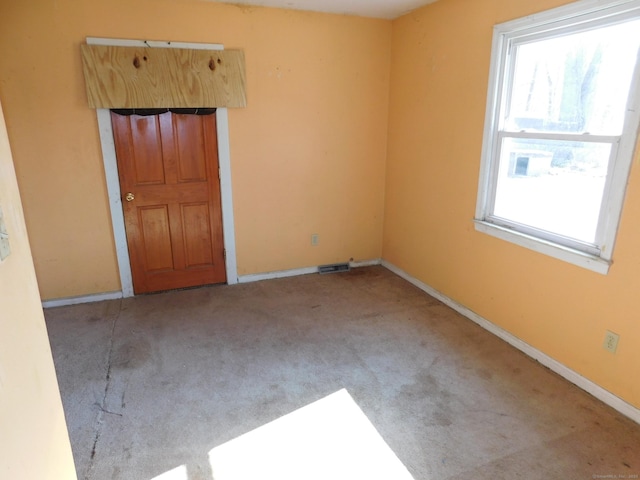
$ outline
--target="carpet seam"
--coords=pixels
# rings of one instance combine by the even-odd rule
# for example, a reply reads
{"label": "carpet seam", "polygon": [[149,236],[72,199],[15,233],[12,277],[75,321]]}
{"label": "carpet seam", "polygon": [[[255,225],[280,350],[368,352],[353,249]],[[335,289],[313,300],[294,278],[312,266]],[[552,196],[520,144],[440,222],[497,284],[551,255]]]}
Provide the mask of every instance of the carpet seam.
{"label": "carpet seam", "polygon": [[106,410],[106,400],[108,395],[111,382],[111,376],[113,349],[116,325],[119,319],[122,309],[122,299],[120,299],[119,304],[118,311],[114,318],[111,329],[109,341],[109,346],[107,358],[107,368],[105,376],[105,385],[103,395],[101,402],[97,405],[99,409],[95,426],[95,436],[91,451],[89,464],[85,476],[84,475],[85,480],[90,480],[94,464],[94,460],[96,453],[96,449],[101,435],[104,422],[104,413],[114,413]]}

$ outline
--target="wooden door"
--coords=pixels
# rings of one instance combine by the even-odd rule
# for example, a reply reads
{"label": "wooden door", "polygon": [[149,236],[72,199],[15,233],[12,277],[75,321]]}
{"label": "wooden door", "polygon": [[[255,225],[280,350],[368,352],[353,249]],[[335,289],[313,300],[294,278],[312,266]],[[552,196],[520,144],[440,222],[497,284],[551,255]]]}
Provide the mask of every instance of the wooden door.
{"label": "wooden door", "polygon": [[185,115],[168,112],[156,115],[121,115],[111,112],[127,238],[135,293],[143,293],[215,283],[226,282],[217,148],[216,115]]}

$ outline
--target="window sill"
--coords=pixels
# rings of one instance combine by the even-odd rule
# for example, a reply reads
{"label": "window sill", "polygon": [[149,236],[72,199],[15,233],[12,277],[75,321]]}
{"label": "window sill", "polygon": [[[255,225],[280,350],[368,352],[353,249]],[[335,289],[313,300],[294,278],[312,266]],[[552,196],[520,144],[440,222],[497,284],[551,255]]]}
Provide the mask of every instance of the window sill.
{"label": "window sill", "polygon": [[480,220],[474,220],[476,230],[529,249],[575,265],[601,274],[606,275],[612,262],[599,257],[582,252],[509,229],[502,227]]}

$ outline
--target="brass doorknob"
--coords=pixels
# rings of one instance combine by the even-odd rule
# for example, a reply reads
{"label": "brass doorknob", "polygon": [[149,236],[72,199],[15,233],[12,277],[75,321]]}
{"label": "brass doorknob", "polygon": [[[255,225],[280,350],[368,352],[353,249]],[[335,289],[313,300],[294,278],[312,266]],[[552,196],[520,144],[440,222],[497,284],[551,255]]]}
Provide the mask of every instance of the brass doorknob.
{"label": "brass doorknob", "polygon": [[125,199],[128,202],[130,202],[134,200],[135,198],[134,194],[130,192],[126,194]]}

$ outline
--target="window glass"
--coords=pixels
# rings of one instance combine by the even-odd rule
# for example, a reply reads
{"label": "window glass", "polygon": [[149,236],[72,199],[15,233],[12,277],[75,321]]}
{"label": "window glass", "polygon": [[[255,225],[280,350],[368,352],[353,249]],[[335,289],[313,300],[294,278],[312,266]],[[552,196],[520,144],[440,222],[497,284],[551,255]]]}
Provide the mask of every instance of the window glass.
{"label": "window glass", "polygon": [[622,130],[628,94],[640,40],[640,19],[603,28],[599,28],[515,46],[515,65],[510,105],[504,112],[509,114],[506,124],[509,130],[585,133],[619,135]]}
{"label": "window glass", "polygon": [[539,140],[507,138],[503,140],[494,210],[494,215],[549,232],[594,244],[611,147],[610,144],[546,140]]}

